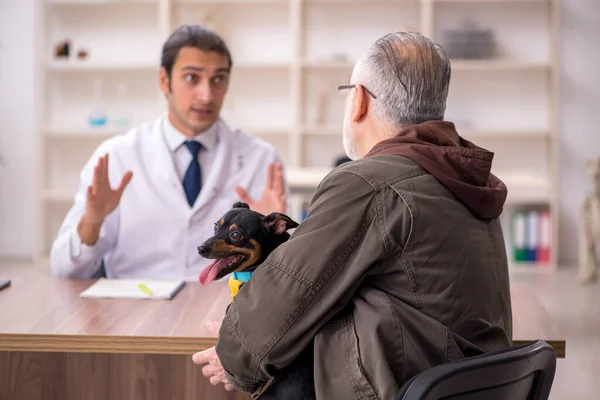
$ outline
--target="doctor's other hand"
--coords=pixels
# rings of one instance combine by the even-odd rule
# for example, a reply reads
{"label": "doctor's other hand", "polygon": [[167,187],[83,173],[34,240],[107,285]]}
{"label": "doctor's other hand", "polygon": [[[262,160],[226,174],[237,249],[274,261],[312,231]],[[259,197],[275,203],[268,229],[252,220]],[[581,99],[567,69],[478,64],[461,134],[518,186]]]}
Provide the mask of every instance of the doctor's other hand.
{"label": "doctor's other hand", "polygon": [[260,213],[267,215],[273,212],[285,213],[286,211],[285,185],[284,180],[283,169],[280,163],[270,163],[268,167],[268,173],[266,186],[261,199],[257,201],[253,200],[244,189],[240,187],[236,187],[236,191],[241,201],[247,203],[251,209]]}
{"label": "doctor's other hand", "polygon": [[94,244],[97,239],[101,225],[106,217],[115,210],[119,203],[124,190],[132,178],[132,172],[128,171],[123,177],[119,185],[115,190],[111,188],[108,175],[108,168],[109,156],[107,154],[99,158],[98,163],[95,168],[92,184],[87,189],[86,208],[79,225],[78,230],[83,243],[90,245]]}

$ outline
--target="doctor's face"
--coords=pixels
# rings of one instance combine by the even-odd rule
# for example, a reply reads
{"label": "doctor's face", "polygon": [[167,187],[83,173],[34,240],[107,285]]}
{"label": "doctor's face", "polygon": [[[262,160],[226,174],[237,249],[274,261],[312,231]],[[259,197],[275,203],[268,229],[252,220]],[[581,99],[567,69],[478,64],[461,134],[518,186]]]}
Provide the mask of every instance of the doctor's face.
{"label": "doctor's face", "polygon": [[205,52],[193,47],[184,47],[179,52],[172,69],[171,76],[167,76],[166,70],[161,67],[160,76],[160,86],[167,99],[169,108],[169,119],[174,126],[187,136],[192,137],[202,132],[211,126],[218,118],[227,89],[229,78],[229,63],[227,57],[215,52]]}

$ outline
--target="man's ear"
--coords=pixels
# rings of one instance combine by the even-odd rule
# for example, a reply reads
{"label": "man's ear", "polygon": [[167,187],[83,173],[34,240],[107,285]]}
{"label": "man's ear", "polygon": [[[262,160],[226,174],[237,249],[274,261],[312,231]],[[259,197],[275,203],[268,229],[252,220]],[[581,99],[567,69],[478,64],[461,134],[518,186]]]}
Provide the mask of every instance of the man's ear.
{"label": "man's ear", "polygon": [[243,208],[250,209],[249,205],[247,203],[241,202],[236,202],[233,206],[233,208]]}
{"label": "man's ear", "polygon": [[289,217],[287,215],[275,212],[268,215],[263,218],[263,227],[267,233],[272,234],[279,234],[291,229],[295,228],[300,225],[294,221]]}
{"label": "man's ear", "polygon": [[361,85],[357,85],[352,92],[350,101],[351,101],[350,107],[351,114],[350,114],[352,122],[358,122],[366,115],[367,111],[367,106],[368,102],[367,95],[365,91]]}

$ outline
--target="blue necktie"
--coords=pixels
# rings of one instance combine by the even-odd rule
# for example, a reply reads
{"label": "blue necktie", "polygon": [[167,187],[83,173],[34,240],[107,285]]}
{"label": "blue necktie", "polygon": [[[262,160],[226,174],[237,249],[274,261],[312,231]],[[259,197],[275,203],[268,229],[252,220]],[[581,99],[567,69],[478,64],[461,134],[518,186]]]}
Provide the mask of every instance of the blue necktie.
{"label": "blue necktie", "polygon": [[183,185],[189,205],[192,207],[201,189],[202,183],[201,170],[198,159],[198,154],[203,145],[196,141],[186,141],[185,144],[192,156],[192,159],[188,167],[183,180]]}

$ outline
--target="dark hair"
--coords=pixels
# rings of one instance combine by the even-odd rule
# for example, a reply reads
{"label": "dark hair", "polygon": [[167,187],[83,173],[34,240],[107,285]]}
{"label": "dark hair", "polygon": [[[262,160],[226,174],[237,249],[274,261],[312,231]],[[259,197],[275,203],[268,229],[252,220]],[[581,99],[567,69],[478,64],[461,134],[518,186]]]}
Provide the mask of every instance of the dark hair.
{"label": "dark hair", "polygon": [[161,67],[164,67],[169,77],[171,76],[172,69],[180,50],[185,47],[193,47],[206,52],[215,52],[228,58],[229,63],[228,67],[231,68],[232,64],[232,59],[228,48],[223,39],[217,33],[210,29],[199,25],[183,25],[172,33],[163,46],[161,61]]}

